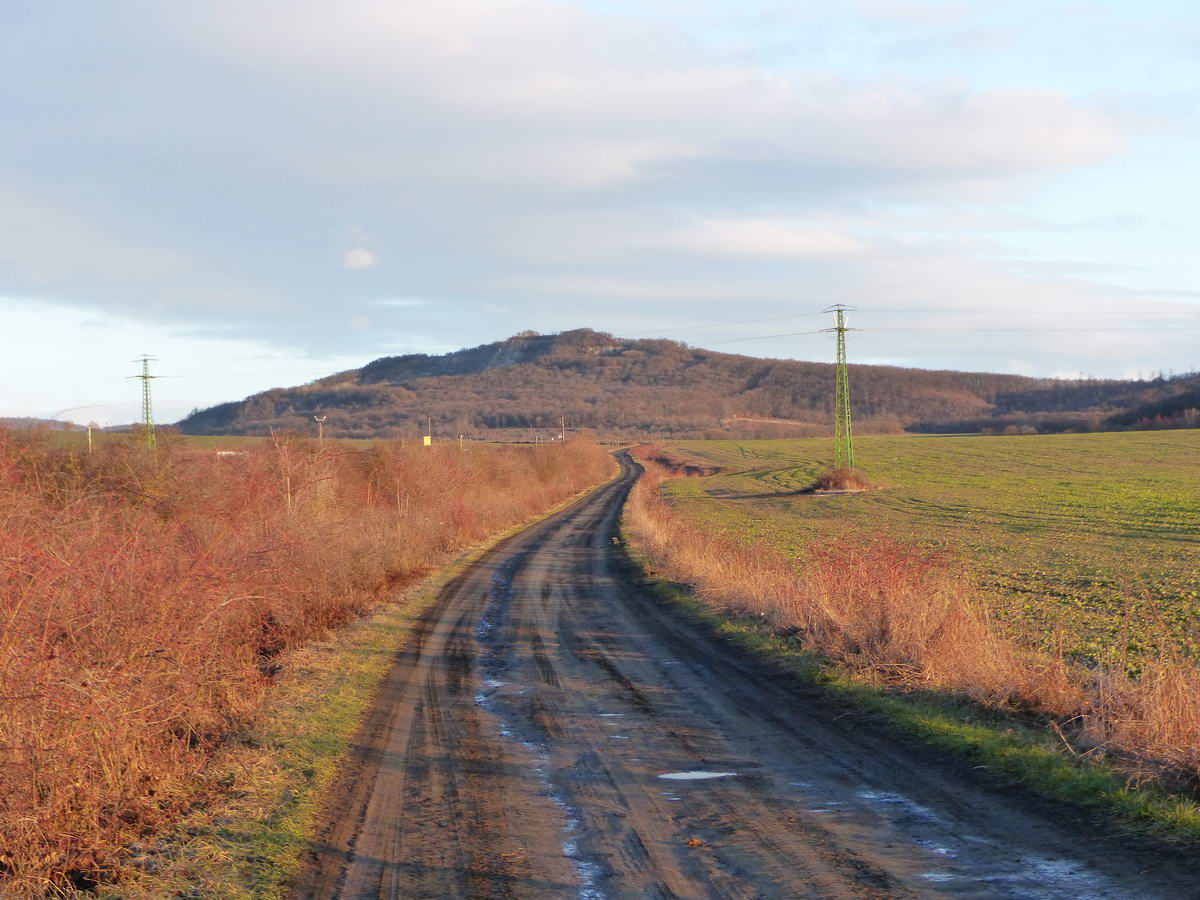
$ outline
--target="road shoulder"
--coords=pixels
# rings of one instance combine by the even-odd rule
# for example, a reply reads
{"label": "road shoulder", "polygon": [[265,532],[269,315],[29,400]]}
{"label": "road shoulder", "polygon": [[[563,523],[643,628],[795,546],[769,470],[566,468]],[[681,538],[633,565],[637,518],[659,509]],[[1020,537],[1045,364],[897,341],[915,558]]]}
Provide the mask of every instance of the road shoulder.
{"label": "road shoulder", "polygon": [[1191,861],[1200,842],[1200,805],[1193,796],[1171,793],[1150,785],[1136,785],[1112,766],[1068,752],[1039,724],[1017,715],[982,707],[965,698],[932,691],[898,691],[859,682],[756,617],[713,608],[697,599],[689,586],[655,575],[652,561],[639,547],[624,527],[621,534],[629,578],[636,581],[662,605],[720,643],[796,685],[796,689],[827,705],[832,716],[854,720],[857,726],[880,733],[881,738],[908,742],[933,765],[959,768],[1003,791],[1020,795],[1045,817],[1095,828],[1098,834],[1132,851]]}

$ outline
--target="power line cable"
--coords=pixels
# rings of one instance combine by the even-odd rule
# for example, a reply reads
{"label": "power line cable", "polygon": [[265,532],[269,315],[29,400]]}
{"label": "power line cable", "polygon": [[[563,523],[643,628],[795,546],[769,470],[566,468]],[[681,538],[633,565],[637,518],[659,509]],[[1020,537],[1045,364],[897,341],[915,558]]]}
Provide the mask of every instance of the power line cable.
{"label": "power line cable", "polygon": [[[949,327],[931,326],[929,327],[871,327],[859,329],[861,333],[942,332],[967,333],[1025,333],[1058,332],[1076,333],[1083,332],[1114,334],[1145,333],[1162,333],[1162,328],[1117,328],[1031,327],[1027,328],[1009,327]],[[708,341],[704,344],[720,344],[763,340],[821,334],[824,330],[781,333]],[[1177,328],[1171,330],[1170,334],[1193,333],[1200,333],[1200,328]]]}
{"label": "power line cable", "polygon": [[[281,356],[277,354],[276,355],[217,357],[163,357],[161,361],[178,362],[217,362],[270,360],[277,361],[294,361],[296,357]],[[308,358],[323,364],[328,363],[332,364],[332,360],[320,358]]]}
{"label": "power line cable", "polygon": [[[124,383],[124,378],[119,375],[109,379],[94,379],[84,382],[49,384],[42,383],[38,386],[16,391],[9,391],[0,386],[0,401],[25,398],[44,394],[50,391],[61,393],[87,389],[92,390],[99,386],[116,386]],[[328,375],[313,375],[311,370],[276,370],[278,371],[192,373],[186,374],[154,376],[156,380],[182,379],[217,379],[247,377],[259,377],[271,375],[288,375],[309,376],[308,380],[314,380]],[[120,401],[114,401],[113,405],[120,405]]]}
{"label": "power line cable", "polygon": [[106,370],[117,370],[118,363],[86,367],[74,370],[34,376],[29,376],[0,383],[4,386],[36,382],[41,383],[62,378],[72,377],[77,375]]}
{"label": "power line cable", "polygon": [[[1054,327],[991,327],[981,326],[971,327],[965,326],[959,327],[928,326],[930,327],[882,327],[861,329],[866,332],[951,332],[998,333],[1021,332],[1067,332],[1071,333],[1082,332],[1121,334],[1145,332],[1146,333],[1162,333],[1162,328],[1124,328]],[[1171,330],[1171,334],[1200,332],[1200,328],[1177,328]]]}
{"label": "power line cable", "polygon": [[627,337],[635,337],[643,335],[652,335],[672,333],[676,332],[756,323],[822,315],[821,313],[800,313],[786,315],[735,321],[703,324],[665,329],[627,333]]}
{"label": "power line cable", "polygon": [[[1150,316],[1189,319],[1193,317],[1186,312],[1158,310],[1140,311],[1052,310],[1045,309],[1031,310],[987,308],[981,309],[947,308],[868,308],[859,308],[859,311],[886,314],[952,314],[977,316],[998,315],[1017,315],[1110,316],[1121,316],[1140,319]],[[667,334],[721,327],[725,327],[822,315],[821,313],[798,313],[788,315],[702,324],[665,329],[650,330],[641,332],[628,332],[623,336],[630,337]],[[1195,316],[1200,320],[1200,308]],[[806,334],[813,332],[800,332]]]}
{"label": "power line cable", "polygon": [[1078,316],[1082,317],[1103,316],[1115,316],[1139,319],[1150,317],[1161,317],[1200,320],[1200,307],[1193,314],[1189,311],[1141,310],[1120,311],[1114,310],[1063,310],[1041,309],[1036,310],[1006,309],[932,309],[862,308],[859,312],[870,312],[882,314],[899,314],[976,315],[980,316],[1003,315],[1038,316]]}
{"label": "power line cable", "polygon": [[795,332],[765,335],[709,341],[705,344],[719,344],[763,340],[777,338],[816,335],[824,333],[824,330]]}
{"label": "power line cable", "polygon": [[[205,373],[193,373],[157,376],[163,378],[218,378],[241,377],[255,377],[273,375],[299,375],[312,374],[310,368],[300,370],[284,370],[249,372]],[[316,378],[327,377],[319,374]]]}

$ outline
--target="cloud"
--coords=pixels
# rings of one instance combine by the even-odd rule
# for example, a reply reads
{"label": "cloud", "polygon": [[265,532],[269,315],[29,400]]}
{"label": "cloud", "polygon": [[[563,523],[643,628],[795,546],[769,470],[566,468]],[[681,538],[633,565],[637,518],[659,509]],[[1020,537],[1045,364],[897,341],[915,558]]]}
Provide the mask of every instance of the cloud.
{"label": "cloud", "polygon": [[705,220],[682,232],[675,240],[676,245],[697,252],[748,258],[779,259],[815,259],[843,257],[861,252],[865,246],[861,241],[836,229],[808,226],[804,224],[760,219],[743,220]]}
{"label": "cloud", "polygon": [[[223,337],[265,337],[278,345],[338,352],[469,344],[528,326],[542,331],[585,324],[629,330],[684,314],[722,320],[729,297],[769,315],[806,283],[821,302],[944,296],[947,287],[992,301],[1023,290],[1074,301],[1082,289],[1067,272],[1031,271],[1019,279],[979,236],[997,230],[1031,242],[1047,230],[1038,222],[1086,222],[1110,215],[1116,235],[1128,232],[1121,207],[1083,211],[1023,208],[1039,190],[1137,152],[1126,122],[1088,92],[1017,74],[974,79],[962,47],[949,49],[953,66],[937,71],[938,40],[921,59],[861,50],[990,26],[970,4],[864,1],[844,12],[772,5],[771,42],[750,21],[764,11],[732,12],[727,4],[623,3],[605,13],[557,0],[436,0],[391,4],[367,0],[221,0],[187,5],[121,0],[61,17],[52,4],[23,4],[0,35],[0,76],[27,85],[23,104],[0,108],[0,292],[178,327],[220,326]],[[376,323],[369,329],[346,328],[361,315]]]}
{"label": "cloud", "polygon": [[354,248],[345,252],[342,259],[342,267],[350,269],[363,269],[370,268],[376,265],[377,260],[375,254],[368,250],[363,248]]}

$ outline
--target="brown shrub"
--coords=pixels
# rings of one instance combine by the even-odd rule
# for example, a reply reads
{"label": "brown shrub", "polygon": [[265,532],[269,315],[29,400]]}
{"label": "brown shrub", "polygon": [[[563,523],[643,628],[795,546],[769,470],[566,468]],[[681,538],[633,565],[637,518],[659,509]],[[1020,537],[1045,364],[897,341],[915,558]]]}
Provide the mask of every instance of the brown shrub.
{"label": "brown shrub", "polygon": [[0,804],[0,894],[27,892],[102,876],[125,841],[176,816],[187,797],[187,784],[219,743],[251,720],[282,652],[352,619],[486,535],[513,525],[606,477],[613,465],[605,452],[585,441],[542,447],[409,448],[383,444],[362,451],[285,437],[231,457],[170,442],[154,456],[129,443],[109,445],[86,457],[0,433]]}
{"label": "brown shrub", "polygon": [[861,471],[845,467],[839,467],[822,472],[813,483],[812,490],[821,491],[863,491],[872,489],[874,486]]}

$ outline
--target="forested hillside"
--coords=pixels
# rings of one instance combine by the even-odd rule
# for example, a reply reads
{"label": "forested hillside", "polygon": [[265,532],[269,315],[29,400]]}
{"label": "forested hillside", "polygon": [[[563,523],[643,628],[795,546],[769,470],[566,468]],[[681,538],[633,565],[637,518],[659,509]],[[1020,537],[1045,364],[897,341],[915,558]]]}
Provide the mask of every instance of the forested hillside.
{"label": "forested hillside", "polygon": [[[349,437],[416,435],[431,416],[435,435],[520,437],[557,428],[560,414],[571,427],[629,436],[651,432],[713,437],[727,432],[773,434],[822,433],[831,419],[833,368],[827,363],[764,359],[716,352],[666,340],[629,340],[584,328],[550,336],[525,332],[509,339],[440,356],[416,355],[390,357],[298,387],[275,389],[193,413],[179,424],[186,434],[265,434],[272,430],[309,430],[314,415],[328,416],[327,433]],[[1137,408],[1163,425],[1188,417],[1188,404],[1199,405],[1200,377],[1147,381],[1037,379],[1013,375],[854,365],[851,372],[854,414],[863,431],[1082,430],[1138,424]]]}
{"label": "forested hillside", "polygon": [[74,423],[52,419],[29,417],[0,417],[0,428],[17,430],[28,429],[42,429],[62,431],[80,430],[84,427]]}

